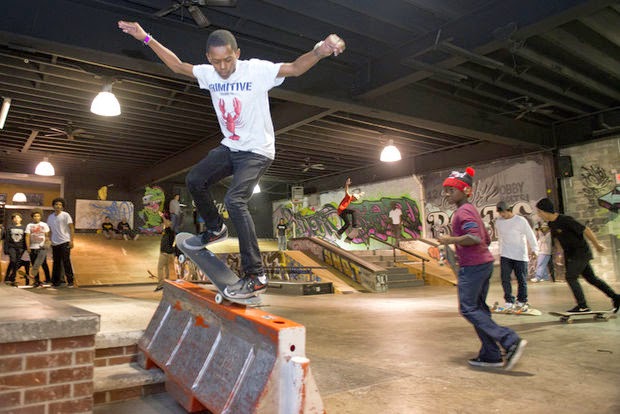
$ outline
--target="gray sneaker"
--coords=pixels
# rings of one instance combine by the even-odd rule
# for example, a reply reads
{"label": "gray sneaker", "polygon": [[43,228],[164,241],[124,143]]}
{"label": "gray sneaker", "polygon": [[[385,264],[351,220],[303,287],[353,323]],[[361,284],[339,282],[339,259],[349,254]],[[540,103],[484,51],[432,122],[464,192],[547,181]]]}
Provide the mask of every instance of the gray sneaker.
{"label": "gray sneaker", "polygon": [[226,225],[222,223],[222,226],[220,230],[216,232],[209,230],[184,240],[184,247],[190,250],[199,250],[205,248],[207,245],[226,240],[228,236],[228,231]]}
{"label": "gray sneaker", "polygon": [[224,291],[224,295],[234,299],[235,298],[244,299],[264,293],[267,289],[267,282],[268,284],[267,276],[264,274],[260,276],[252,275],[244,277],[234,284],[226,287]]}

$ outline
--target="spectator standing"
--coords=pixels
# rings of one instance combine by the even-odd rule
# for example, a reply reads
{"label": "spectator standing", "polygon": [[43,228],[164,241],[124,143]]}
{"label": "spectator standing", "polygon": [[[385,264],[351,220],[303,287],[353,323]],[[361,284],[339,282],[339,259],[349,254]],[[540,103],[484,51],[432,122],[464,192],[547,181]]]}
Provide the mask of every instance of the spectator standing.
{"label": "spectator standing", "polygon": [[56,287],[60,286],[62,282],[62,276],[63,270],[66,277],[67,288],[74,288],[74,275],[71,260],[71,250],[74,246],[74,238],[75,230],[72,218],[65,210],[65,199],[58,197],[53,200],[52,204],[54,211],[48,218],[47,223],[50,230],[53,259],[52,276],[52,285]]}
{"label": "spectator standing", "polygon": [[31,213],[32,222],[26,226],[25,235],[26,247],[29,253],[31,262],[34,281],[33,287],[38,287],[42,286],[39,276],[39,269],[42,268],[45,274],[45,282],[50,283],[50,271],[47,262],[47,253],[50,246],[50,229],[46,222],[41,221],[42,213],[41,209],[34,209]]}

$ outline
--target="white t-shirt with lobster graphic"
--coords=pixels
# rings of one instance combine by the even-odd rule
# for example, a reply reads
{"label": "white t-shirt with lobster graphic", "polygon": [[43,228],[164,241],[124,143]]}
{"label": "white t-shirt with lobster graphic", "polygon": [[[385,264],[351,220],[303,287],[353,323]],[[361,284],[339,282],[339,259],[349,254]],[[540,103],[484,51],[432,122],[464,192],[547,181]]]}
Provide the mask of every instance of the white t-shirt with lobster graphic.
{"label": "white t-shirt with lobster graphic", "polygon": [[211,65],[194,65],[193,72],[201,89],[209,90],[224,138],[220,143],[234,150],[253,152],[267,157],[271,159],[275,159],[275,134],[268,101],[268,91],[272,88],[280,85],[285,81],[283,77],[277,77],[281,64],[257,59],[237,60],[235,72],[227,79],[222,79]]}

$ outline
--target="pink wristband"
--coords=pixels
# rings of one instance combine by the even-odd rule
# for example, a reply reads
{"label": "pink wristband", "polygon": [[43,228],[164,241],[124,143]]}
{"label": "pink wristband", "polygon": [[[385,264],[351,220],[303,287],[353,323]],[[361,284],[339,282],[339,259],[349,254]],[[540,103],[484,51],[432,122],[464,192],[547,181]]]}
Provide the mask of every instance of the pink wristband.
{"label": "pink wristband", "polygon": [[150,41],[153,38],[149,35],[151,34],[147,34],[144,39],[143,41],[144,45],[147,45]]}

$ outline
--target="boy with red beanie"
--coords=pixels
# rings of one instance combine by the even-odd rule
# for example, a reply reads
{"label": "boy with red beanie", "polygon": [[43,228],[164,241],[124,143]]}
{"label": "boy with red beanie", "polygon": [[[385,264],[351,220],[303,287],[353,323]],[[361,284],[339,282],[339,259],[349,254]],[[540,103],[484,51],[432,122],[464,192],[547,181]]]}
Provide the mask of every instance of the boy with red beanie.
{"label": "boy with red beanie", "polygon": [[[468,361],[470,365],[481,367],[503,367],[507,370],[511,370],[520,358],[528,341],[520,338],[512,329],[498,325],[492,320],[490,310],[486,303],[486,299],[493,270],[494,259],[488,248],[490,238],[476,209],[468,200],[472,193],[472,184],[475,171],[469,166],[464,172],[453,171],[443,184],[445,194],[451,203],[458,206],[451,219],[452,236],[440,236],[439,241],[444,244],[455,244],[460,268],[458,276],[458,288],[459,308],[461,315],[473,325],[482,343],[478,356]],[[505,350],[505,362],[502,358],[500,346]]]}

